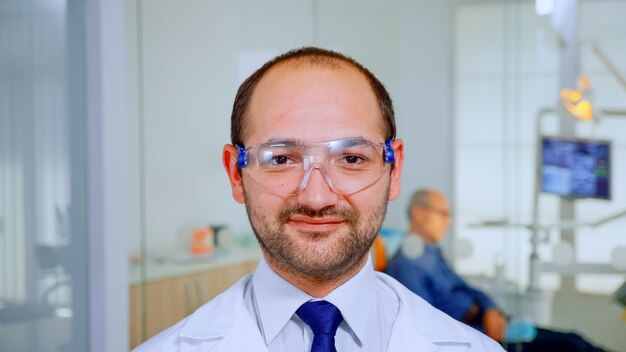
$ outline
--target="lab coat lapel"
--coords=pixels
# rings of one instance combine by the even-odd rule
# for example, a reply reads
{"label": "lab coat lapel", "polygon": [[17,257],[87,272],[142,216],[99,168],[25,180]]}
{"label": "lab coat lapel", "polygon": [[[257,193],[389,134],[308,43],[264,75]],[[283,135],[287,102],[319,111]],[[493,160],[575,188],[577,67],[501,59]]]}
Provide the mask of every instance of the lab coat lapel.
{"label": "lab coat lapel", "polygon": [[424,301],[418,304],[422,299],[416,296],[398,282],[381,273],[378,278],[394,289],[399,299],[400,307],[392,330],[388,348],[388,352],[420,351],[437,352],[452,351],[456,352],[467,351],[471,349],[471,336],[463,329],[464,325],[453,320],[434,308]]}
{"label": "lab coat lapel", "polygon": [[240,314],[238,314],[236,320],[232,326],[231,330],[215,348],[215,352],[251,351],[268,351],[267,347],[256,323],[251,315],[247,311]]}
{"label": "lab coat lapel", "polygon": [[230,288],[194,312],[183,327],[179,335],[185,342],[178,352],[203,352],[207,351],[216,352],[251,351],[268,351],[262,335],[251,313],[247,310],[243,296],[246,286],[251,282],[251,275],[247,275]]}
{"label": "lab coat lapel", "polygon": [[400,309],[392,330],[389,345],[387,351],[392,352],[417,351],[432,352],[440,351],[440,347],[427,339],[418,333],[419,329],[416,328],[415,323],[415,317],[408,316],[406,310]]}

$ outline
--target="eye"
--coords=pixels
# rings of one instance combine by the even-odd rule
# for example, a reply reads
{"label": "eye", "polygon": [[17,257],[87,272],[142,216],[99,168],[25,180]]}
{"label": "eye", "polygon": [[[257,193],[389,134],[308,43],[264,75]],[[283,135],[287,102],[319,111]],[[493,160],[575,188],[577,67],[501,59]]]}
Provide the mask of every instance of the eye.
{"label": "eye", "polygon": [[355,155],[348,155],[344,157],[345,162],[349,164],[357,164],[363,162],[364,159],[362,157]]}
{"label": "eye", "polygon": [[279,155],[272,158],[272,164],[277,165],[284,165],[288,163],[289,162],[289,158],[288,157],[283,155]]}

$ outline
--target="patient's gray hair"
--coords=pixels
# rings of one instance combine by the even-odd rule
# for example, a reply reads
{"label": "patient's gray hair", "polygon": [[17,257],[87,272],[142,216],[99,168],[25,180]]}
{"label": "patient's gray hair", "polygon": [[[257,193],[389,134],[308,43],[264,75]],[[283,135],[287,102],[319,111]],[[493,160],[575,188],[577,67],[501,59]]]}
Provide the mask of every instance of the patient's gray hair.
{"label": "patient's gray hair", "polygon": [[419,189],[413,193],[407,211],[408,219],[411,220],[412,216],[412,208],[416,206],[428,208],[430,205],[430,196],[438,191],[432,189],[424,188],[423,189]]}

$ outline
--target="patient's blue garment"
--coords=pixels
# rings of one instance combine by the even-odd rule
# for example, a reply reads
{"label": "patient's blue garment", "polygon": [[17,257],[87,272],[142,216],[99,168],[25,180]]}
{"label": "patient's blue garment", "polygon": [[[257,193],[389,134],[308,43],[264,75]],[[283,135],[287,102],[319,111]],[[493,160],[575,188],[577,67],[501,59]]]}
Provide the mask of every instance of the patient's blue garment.
{"label": "patient's blue garment", "polygon": [[[497,308],[496,304],[484,293],[470,286],[458,275],[452,270],[443,257],[440,248],[435,245],[425,244],[423,253],[415,258],[409,258],[400,249],[389,262],[385,271],[415,293],[422,297],[432,305],[458,320],[463,321],[473,305],[477,305],[481,312],[491,308]],[[576,333],[555,331],[535,326],[527,323],[514,322],[507,327],[508,343],[506,347],[508,351],[537,352],[599,352],[604,350],[594,346]],[[480,314],[467,323],[484,333]]]}
{"label": "patient's blue garment", "polygon": [[[386,272],[437,308],[458,320],[462,320],[473,304],[477,304],[483,311],[490,308],[497,308],[496,304],[484,293],[470,286],[448,266],[438,246],[426,244],[422,255],[417,258],[410,258],[404,255],[400,249],[387,265]],[[469,325],[483,332],[482,324],[478,321]]]}

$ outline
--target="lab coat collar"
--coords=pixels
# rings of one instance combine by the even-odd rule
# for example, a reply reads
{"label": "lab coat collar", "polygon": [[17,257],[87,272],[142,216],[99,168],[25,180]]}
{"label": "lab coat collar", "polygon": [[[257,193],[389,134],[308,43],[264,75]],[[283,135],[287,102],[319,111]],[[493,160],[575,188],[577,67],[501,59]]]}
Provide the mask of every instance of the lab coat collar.
{"label": "lab coat collar", "polygon": [[[205,347],[211,346],[211,352],[250,351],[267,351],[267,347],[255,320],[248,310],[243,297],[246,286],[252,283],[251,275],[247,275],[226,291],[200,308],[182,325],[178,337],[188,341],[187,347],[181,346],[180,351],[201,351]],[[442,324],[447,317],[439,313],[424,301],[424,305],[406,304],[411,300],[415,299],[409,291],[391,277],[381,273],[375,273],[378,280],[392,288],[398,296],[400,304],[399,312],[391,334],[389,345],[387,350],[395,352],[402,351],[460,351],[469,350],[472,343],[476,341],[469,332],[471,328],[463,329],[462,324]],[[455,335],[455,340],[449,337]]]}
{"label": "lab coat collar", "polygon": [[[448,351],[448,347],[452,347],[455,352],[459,348],[470,349],[475,338],[467,331],[473,329],[462,324],[452,324],[444,320],[453,320],[434,308],[420,297],[418,297],[394,279],[386,274],[377,272],[378,279],[391,286],[398,296],[400,305],[399,312],[391,336],[388,351],[405,351],[407,342],[421,347],[410,350],[429,351]],[[406,303],[416,299],[423,301],[423,305],[408,304]],[[454,335],[454,339],[449,338]]]}
{"label": "lab coat collar", "polygon": [[218,343],[218,351],[246,351],[253,347],[255,351],[264,351],[265,344],[256,323],[246,307],[243,297],[245,288],[251,282],[249,273],[229,289],[198,309],[190,317],[181,330],[179,336],[188,340],[196,340],[197,342],[222,340]]}

